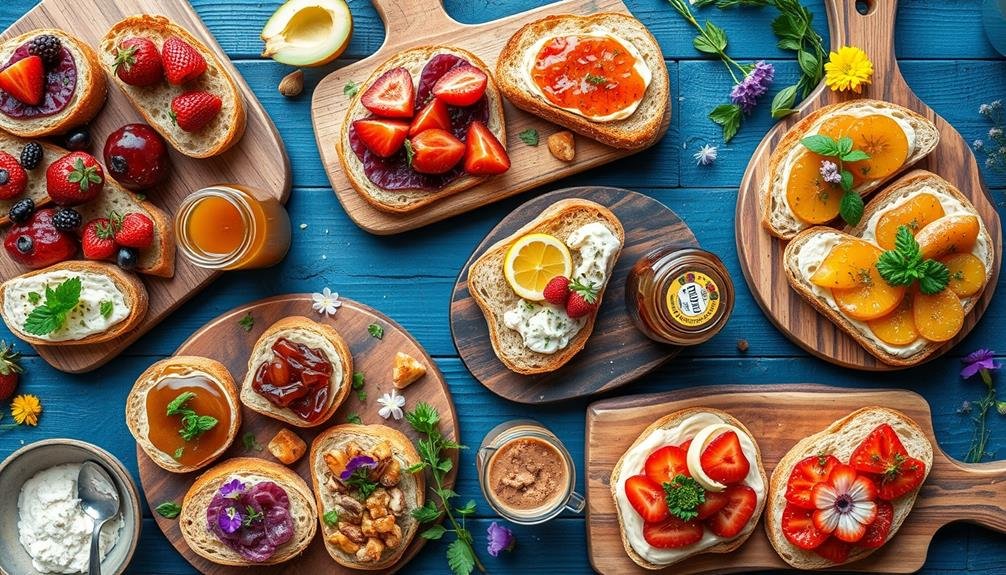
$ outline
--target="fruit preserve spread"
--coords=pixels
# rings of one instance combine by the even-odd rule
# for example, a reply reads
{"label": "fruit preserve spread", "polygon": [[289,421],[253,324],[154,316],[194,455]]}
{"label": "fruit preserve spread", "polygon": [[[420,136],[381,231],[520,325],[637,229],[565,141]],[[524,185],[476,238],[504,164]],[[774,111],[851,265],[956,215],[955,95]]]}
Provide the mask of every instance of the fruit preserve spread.
{"label": "fruit preserve spread", "polygon": [[642,56],[632,44],[602,30],[586,34],[544,38],[529,49],[525,61],[525,71],[530,89],[556,107],[575,113],[597,122],[621,120],[633,114],[642,100],[651,80],[651,74]]}
{"label": "fruit preserve spread", "polygon": [[[53,66],[46,67],[44,89],[44,98],[38,106],[32,106],[21,101],[0,89],[0,112],[9,117],[21,119],[28,119],[49,116],[61,112],[72,100],[76,89],[77,79],[77,68],[72,54],[64,47],[60,47],[58,62]],[[15,50],[3,67],[3,69],[29,56],[29,43],[25,43]]]}
{"label": "fruit preserve spread", "polygon": [[273,556],[278,548],[292,539],[295,532],[288,494],[282,487],[271,481],[258,481],[245,477],[232,477],[222,484],[206,509],[207,529],[225,545],[249,561],[259,563],[266,561]]}
{"label": "fruit preserve spread", "polygon": [[[282,337],[271,345],[272,357],[258,367],[253,383],[253,389],[276,406],[289,409],[306,421],[311,422],[317,421],[326,411],[330,402],[330,384],[334,370],[325,353],[319,349]],[[342,379],[340,372],[338,380]]]}
{"label": "fruit preserve spread", "polygon": [[[147,438],[158,450],[171,456],[181,465],[197,467],[212,457],[227,443],[231,424],[231,409],[226,397],[218,382],[206,373],[186,368],[179,368],[174,371],[169,371],[148,390],[145,403],[148,426]],[[210,428],[198,433],[181,433],[185,428],[184,417],[189,411],[201,417],[213,417],[217,423]],[[173,411],[169,406],[185,393],[189,398]]]}
{"label": "fruit preserve spread", "polygon": [[28,317],[34,309],[45,303],[46,289],[56,287],[72,277],[79,278],[81,285],[80,296],[77,304],[69,313],[61,326],[43,335],[31,334],[40,339],[55,342],[75,340],[105,332],[128,317],[131,311],[123,293],[110,277],[96,273],[59,270],[15,278],[7,282],[3,296],[4,316],[12,320],[10,327],[22,333]]}

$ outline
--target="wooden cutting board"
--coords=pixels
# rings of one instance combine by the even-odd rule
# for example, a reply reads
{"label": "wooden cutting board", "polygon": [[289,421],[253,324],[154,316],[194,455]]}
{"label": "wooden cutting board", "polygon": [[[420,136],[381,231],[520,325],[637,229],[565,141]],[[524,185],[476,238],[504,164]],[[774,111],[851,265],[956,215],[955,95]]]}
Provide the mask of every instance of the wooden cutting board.
{"label": "wooden cutting board", "polygon": [[[232,457],[258,457],[276,462],[267,450],[245,449],[243,437],[250,432],[263,448],[281,428],[288,427],[309,444],[313,438],[332,425],[345,423],[350,414],[358,414],[364,424],[384,424],[401,431],[415,443],[420,439],[405,420],[384,419],[379,416],[377,399],[392,389],[391,374],[394,356],[399,351],[409,354],[428,366],[427,374],[401,392],[407,399],[405,410],[411,410],[420,402],[428,402],[441,414],[441,430],[447,438],[456,440],[460,437],[459,422],[449,390],[443,376],[432,359],[412,336],[393,320],[369,306],[345,299],[335,315],[327,318],[313,310],[310,294],[289,294],[270,298],[238,307],[214,319],[197,331],[178,348],[175,355],[196,355],[215,359],[227,366],[239,386],[246,375],[248,358],[256,340],[274,322],[291,315],[301,315],[334,326],[348,343],[353,357],[354,371],[364,373],[367,396],[363,403],[354,391],[327,423],[312,429],[295,428],[242,407],[242,425],[232,446],[216,463]],[[181,503],[185,493],[201,471],[185,474],[174,474],[157,467],[138,445],[137,458],[141,484],[151,509],[166,501]],[[254,567],[255,574],[296,575],[307,573],[332,573],[345,575],[358,572],[336,564],[325,549],[320,532],[304,553],[291,561],[272,567]],[[206,560],[190,550],[180,533],[177,521],[164,518],[154,512],[156,522],[175,549],[201,573],[215,575],[239,575],[249,573],[247,568],[221,566]],[[371,573],[390,574],[399,570],[422,549],[426,540],[416,536],[403,556],[393,567]],[[291,467],[311,485],[308,458],[306,454]],[[445,480],[445,487],[452,488],[456,481],[458,454],[456,450],[450,456],[455,466]],[[367,332],[372,322],[384,327],[383,339],[376,339]],[[247,333],[238,322],[249,313],[255,322]]]}
{"label": "wooden cutting board", "polygon": [[[272,122],[251,90],[187,1],[131,0],[44,0],[0,35],[6,39],[37,28],[59,28],[69,32],[96,48],[107,29],[126,16],[143,13],[165,15],[192,33],[214,51],[234,78],[245,99],[247,118],[246,132],[240,142],[221,156],[199,160],[171,151],[172,171],[167,183],[145,193],[150,201],[173,217],[175,210],[189,193],[213,184],[224,183],[244,184],[285,202],[290,190],[290,167],[283,143]],[[82,346],[36,346],[39,355],[58,370],[76,373],[90,371],[106,363],[155,326],[184,302],[215,279],[220,273],[197,268],[178,254],[175,275],[172,279],[143,277],[149,296],[149,311],[141,324],[127,334],[105,343]],[[108,99],[104,108],[90,125],[93,145],[89,151],[101,160],[101,151],[108,134],[127,123],[144,121],[112,80],[108,78]],[[4,254],[0,259],[0,277],[11,278],[26,271]]]}
{"label": "wooden cutting board", "polygon": [[[843,566],[840,571],[884,573],[912,573],[925,564],[928,548],[935,533],[946,524],[958,521],[971,522],[1006,533],[1006,461],[967,465],[948,456],[939,447],[933,431],[931,410],[925,399],[916,393],[898,390],[871,391],[811,385],[766,385],[755,388],[748,386],[715,386],[692,388],[670,393],[624,397],[596,402],[588,407],[586,427],[586,464],[588,512],[588,547],[591,564],[601,574],[654,573],[637,566],[627,555],[622,544],[609,479],[614,465],[639,434],[657,418],[688,407],[709,407],[727,411],[747,426],[760,446],[765,471],[770,476],[780,458],[800,439],[823,430],[832,422],[862,407],[877,405],[899,410],[916,420],[934,446],[934,465],[912,511],[893,541],[865,559]],[[677,575],[748,572],[790,568],[774,551],[761,521],[748,540],[734,553],[697,555],[657,572]]]}
{"label": "wooden cutting board", "polygon": [[[789,128],[805,115],[824,106],[861,97],[850,93],[838,94],[825,87],[823,83],[799,107],[799,112],[780,122],[768,132],[753,154],[739,189],[736,211],[736,244],[741,267],[754,298],[772,322],[795,343],[810,353],[837,365],[858,369],[878,371],[904,369],[885,364],[874,358],[852,338],[816,310],[791,288],[786,280],[783,264],[784,242],[775,238],[762,228],[759,189],[768,171],[770,155]],[[929,358],[934,359],[952,348],[968,334],[980,319],[994,296],[1002,257],[1001,225],[993,200],[983,185],[974,155],[959,133],[945,120],[919,100],[902,77],[895,58],[894,29],[897,0],[868,1],[869,11],[865,16],[856,11],[857,0],[826,0],[832,49],[846,45],[861,47],[875,64],[872,84],[864,88],[862,97],[889,101],[916,111],[934,122],[940,133],[940,142],[935,151],[916,165],[938,174],[953,184],[967,196],[981,215],[993,240],[995,251],[995,267],[990,281],[958,336]]]}
{"label": "wooden cutting board", "polygon": [[[575,187],[549,193],[528,201],[503,219],[478,246],[460,273],[452,294],[450,317],[452,337],[461,358],[472,375],[491,391],[504,398],[521,403],[537,404],[597,394],[626,384],[648,373],[678,354],[682,348],[653,342],[636,328],[625,308],[625,284],[630,268],[644,255],[655,248],[669,244],[697,247],[698,243],[691,231],[676,214],[658,201],[637,192],[609,187]],[[497,357],[493,351],[485,317],[468,290],[467,279],[469,268],[490,246],[513,233],[557,201],[568,198],[579,198],[593,201],[613,210],[625,229],[625,244],[609,280],[594,329],[583,350],[565,365],[554,372],[537,375],[523,375],[510,371]]]}
{"label": "wooden cutting board", "polygon": [[[550,15],[563,14],[591,14],[601,12],[629,12],[621,0],[565,0],[495,21],[474,25],[462,24],[450,18],[444,10],[441,0],[371,0],[385,23],[386,41],[374,55],[333,72],[323,79],[315,89],[312,104],[312,118],[319,152],[334,191],[346,212],[357,225],[371,233],[383,235],[398,233],[417,228],[485,205],[634,153],[609,147],[577,134],[575,160],[569,163],[558,161],[548,151],[544,141],[548,135],[564,129],[514,107],[504,99],[508,151],[512,165],[509,171],[468,190],[455,194],[407,214],[387,213],[374,208],[357,193],[344,174],[336,149],[343,120],[351,98],[342,92],[349,81],[362,84],[378,66],[404,49],[426,45],[448,45],[460,47],[475,54],[493,70],[504,44],[521,26]],[[541,144],[532,148],[521,141],[518,134],[527,129],[538,130]],[[669,103],[661,129],[662,135],[669,126],[671,112]]]}

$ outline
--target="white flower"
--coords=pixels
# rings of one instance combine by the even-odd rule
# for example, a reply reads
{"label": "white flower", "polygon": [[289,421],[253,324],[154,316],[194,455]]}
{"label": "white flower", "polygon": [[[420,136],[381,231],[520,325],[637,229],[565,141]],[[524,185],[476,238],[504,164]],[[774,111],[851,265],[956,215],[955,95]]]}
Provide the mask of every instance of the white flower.
{"label": "white flower", "polygon": [[989,129],[988,136],[992,139],[998,139],[1003,136],[1003,129],[998,127],[994,127]]}
{"label": "white flower", "polygon": [[988,116],[992,113],[992,108],[990,104],[983,103],[979,107],[979,114],[984,116]]}
{"label": "white flower", "polygon": [[811,500],[816,509],[812,516],[815,527],[826,533],[833,533],[838,539],[848,542],[858,542],[864,535],[868,526],[876,520],[877,512],[877,490],[873,482],[864,476],[859,476],[855,469],[847,465],[839,465],[834,468],[826,482],[817,484],[813,487]]}
{"label": "white flower", "polygon": [[379,414],[382,418],[387,419],[393,416],[395,420],[400,420],[403,416],[403,411],[402,409],[405,405],[406,399],[403,395],[399,395],[395,389],[392,389],[390,393],[385,393],[378,399],[378,403],[383,406],[379,410]]}
{"label": "white flower", "polygon": [[342,303],[339,299],[339,293],[331,291],[329,287],[325,287],[321,293],[312,293],[312,306],[314,310],[321,314],[325,314],[330,316],[335,314]]}
{"label": "white flower", "polygon": [[702,165],[704,166],[712,164],[717,158],[718,152],[718,147],[706,144],[699,149],[693,156],[697,163],[697,165]]}
{"label": "white flower", "polygon": [[978,151],[982,150],[984,148],[984,144],[983,140],[979,139],[975,139],[972,145],[975,150]]}

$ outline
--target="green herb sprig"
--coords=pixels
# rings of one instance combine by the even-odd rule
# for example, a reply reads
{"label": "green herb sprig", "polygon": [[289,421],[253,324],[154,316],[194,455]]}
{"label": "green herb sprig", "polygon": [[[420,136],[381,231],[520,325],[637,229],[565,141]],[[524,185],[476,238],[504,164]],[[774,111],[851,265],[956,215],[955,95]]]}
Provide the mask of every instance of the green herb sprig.
{"label": "green herb sprig", "polygon": [[924,294],[931,295],[941,292],[947,287],[950,277],[949,270],[945,264],[933,259],[924,259],[921,252],[921,248],[908,226],[900,226],[897,231],[895,241],[895,249],[884,252],[880,257],[876,265],[878,271],[882,278],[890,284],[896,286],[909,286],[918,280],[920,289]]}
{"label": "green herb sprig", "polygon": [[27,317],[23,328],[25,332],[34,335],[46,335],[62,327],[65,323],[68,315],[79,303],[81,292],[81,282],[79,277],[74,276],[61,283],[54,289],[46,286],[45,291],[44,302],[32,310]]}
{"label": "green herb sprig", "polygon": [[666,482],[662,484],[665,494],[665,499],[671,514],[685,521],[690,521],[698,516],[698,507],[705,502],[705,490],[692,478],[679,473],[671,482]]}
{"label": "green herb sprig", "polygon": [[350,80],[343,86],[343,92],[345,96],[352,97],[356,96],[360,89],[360,85],[352,80]]}
{"label": "green herb sprig", "polygon": [[354,470],[345,483],[359,491],[361,500],[367,499],[378,488],[378,482],[370,480],[369,475],[372,468],[366,467],[361,467]]}
{"label": "green herb sprig", "polygon": [[246,314],[238,321],[239,325],[245,332],[249,332],[253,329],[255,321],[254,317],[252,316],[250,312],[246,312]]}
{"label": "green herb sprig", "polygon": [[339,511],[336,508],[331,510],[327,511],[323,514],[323,520],[326,525],[330,527],[334,527],[338,524],[340,517]]}
{"label": "green herb sprig", "polygon": [[160,515],[168,519],[176,519],[180,514],[181,510],[181,506],[171,500],[160,504],[154,510]]}
{"label": "green herb sprig", "polygon": [[534,147],[539,145],[539,133],[534,129],[530,128],[520,132],[518,135],[521,140],[527,145]]}
{"label": "green herb sprig", "polygon": [[186,407],[187,403],[196,397],[195,392],[183,392],[168,404],[166,412],[168,416],[173,416],[180,415],[182,418],[182,426],[179,430],[179,433],[185,442],[190,442],[202,434],[212,429],[217,425],[218,421],[215,417],[203,415],[198,415],[195,411],[190,408]]}
{"label": "green herb sprig", "polygon": [[853,149],[853,140],[846,135],[837,140],[826,135],[816,134],[804,138],[800,141],[808,150],[822,156],[835,158],[841,178],[839,184],[843,192],[839,212],[843,220],[850,225],[855,226],[860,222],[864,211],[864,203],[861,196],[853,190],[853,174],[845,168],[844,162],[852,162],[870,159],[869,155],[862,151]]}
{"label": "green herb sprig", "polygon": [[370,336],[379,340],[383,339],[384,332],[384,328],[380,324],[374,323],[368,324],[368,332]]}
{"label": "green herb sprig", "polygon": [[259,451],[259,452],[263,451],[263,447],[258,443],[254,433],[250,432],[245,432],[242,437],[242,440],[245,451]]}

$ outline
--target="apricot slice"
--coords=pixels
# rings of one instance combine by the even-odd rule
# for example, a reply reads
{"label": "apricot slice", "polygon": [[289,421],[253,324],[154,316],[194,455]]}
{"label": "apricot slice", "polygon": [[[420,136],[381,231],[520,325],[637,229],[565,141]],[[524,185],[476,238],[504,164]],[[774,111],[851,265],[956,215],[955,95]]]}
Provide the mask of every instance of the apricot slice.
{"label": "apricot slice", "polygon": [[846,289],[855,288],[870,277],[870,270],[874,268],[883,251],[865,241],[856,239],[849,239],[834,246],[811,277],[809,281],[821,287]]}
{"label": "apricot slice", "polygon": [[984,264],[979,258],[970,253],[951,254],[941,259],[948,269],[950,278],[948,288],[960,297],[968,297],[978,294],[984,286],[986,271]]}
{"label": "apricot slice", "polygon": [[845,167],[853,174],[855,182],[859,178],[871,180],[884,178],[898,171],[905,163],[910,152],[907,137],[902,128],[894,119],[883,115],[870,115],[857,119],[850,129],[850,135],[853,140],[853,149],[862,151],[869,155],[869,159],[848,163]]}
{"label": "apricot slice", "polygon": [[960,300],[953,291],[947,289],[935,294],[929,295],[919,292],[914,295],[913,302],[913,315],[916,327],[923,338],[934,342],[942,342],[950,340],[958,334],[963,326],[964,318],[964,310]]}
{"label": "apricot slice", "polygon": [[839,215],[842,191],[838,185],[825,182],[820,172],[821,163],[824,157],[805,150],[797,158],[792,166],[787,183],[787,201],[795,216],[802,221],[811,224],[821,224],[831,221]]}
{"label": "apricot slice", "polygon": [[865,321],[877,319],[887,315],[897,308],[904,297],[906,289],[904,286],[892,286],[883,279],[875,266],[871,266],[861,277],[857,287],[846,289],[833,289],[832,293],[839,308],[848,316],[854,319]]}
{"label": "apricot slice", "polygon": [[912,299],[905,297],[893,313],[869,322],[868,326],[875,336],[882,341],[891,345],[900,346],[907,345],[919,339],[919,333],[915,325],[912,304]]}
{"label": "apricot slice", "polygon": [[850,131],[857,119],[855,116],[847,115],[836,115],[830,117],[823,122],[817,132],[822,135],[828,136],[836,140],[846,136],[851,136]]}
{"label": "apricot slice", "polygon": [[980,230],[980,224],[977,216],[965,214],[958,214],[943,217],[923,227],[916,235],[916,239],[920,246],[923,258],[938,258],[953,253],[969,253],[973,248]]}
{"label": "apricot slice", "polygon": [[945,215],[944,209],[936,196],[928,193],[922,193],[913,197],[904,203],[883,213],[878,220],[876,228],[876,240],[878,245],[885,250],[894,249],[897,230],[903,225],[908,226],[914,234],[929,224]]}

